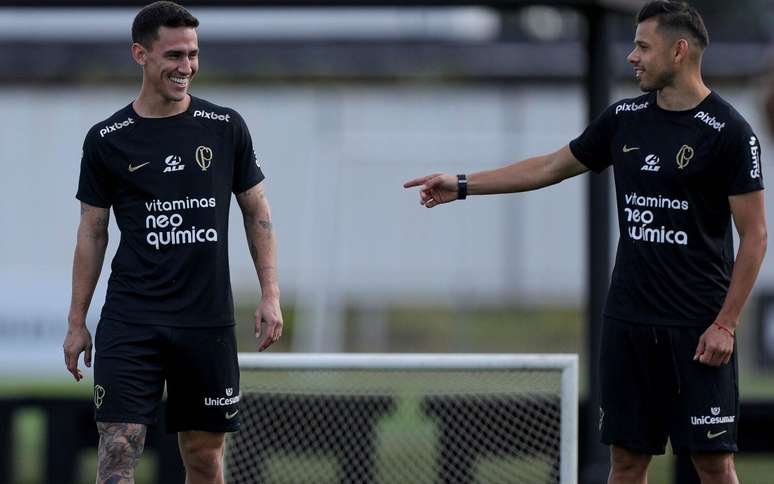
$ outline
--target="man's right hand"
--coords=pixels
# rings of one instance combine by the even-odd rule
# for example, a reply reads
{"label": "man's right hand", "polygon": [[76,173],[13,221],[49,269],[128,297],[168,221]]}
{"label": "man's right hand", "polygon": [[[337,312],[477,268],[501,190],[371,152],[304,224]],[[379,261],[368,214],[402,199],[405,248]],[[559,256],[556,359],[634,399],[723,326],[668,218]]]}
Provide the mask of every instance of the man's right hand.
{"label": "man's right hand", "polygon": [[411,180],[403,184],[404,188],[409,188],[421,185],[420,194],[420,203],[426,207],[429,208],[456,200],[458,196],[458,181],[456,176],[436,173],[431,175]]}
{"label": "man's right hand", "polygon": [[92,338],[88,329],[85,325],[69,325],[67,334],[63,344],[65,363],[68,371],[72,374],[76,381],[80,381],[84,377],[78,367],[78,360],[82,351],[84,354],[84,362],[87,367],[91,367],[92,353]]}

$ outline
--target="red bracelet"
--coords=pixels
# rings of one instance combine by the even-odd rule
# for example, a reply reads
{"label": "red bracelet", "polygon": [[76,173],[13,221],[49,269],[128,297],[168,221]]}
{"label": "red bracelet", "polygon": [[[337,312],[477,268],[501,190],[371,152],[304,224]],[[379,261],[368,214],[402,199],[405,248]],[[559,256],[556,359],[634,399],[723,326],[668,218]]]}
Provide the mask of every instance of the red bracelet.
{"label": "red bracelet", "polygon": [[720,329],[724,331],[730,335],[733,339],[735,336],[733,331],[732,333],[732,330],[716,322],[714,322],[714,326],[715,325]]}

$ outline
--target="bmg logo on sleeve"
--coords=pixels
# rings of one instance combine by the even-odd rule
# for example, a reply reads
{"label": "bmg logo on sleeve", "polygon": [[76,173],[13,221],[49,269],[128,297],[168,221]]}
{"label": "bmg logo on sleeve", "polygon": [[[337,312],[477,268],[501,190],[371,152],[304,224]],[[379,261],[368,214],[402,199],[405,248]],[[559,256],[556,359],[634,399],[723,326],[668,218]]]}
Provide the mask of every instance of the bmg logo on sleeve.
{"label": "bmg logo on sleeve", "polygon": [[753,179],[760,178],[761,174],[760,163],[760,147],[757,139],[755,136],[751,136],[749,141],[751,157],[752,164],[752,168],[750,171],[750,177]]}

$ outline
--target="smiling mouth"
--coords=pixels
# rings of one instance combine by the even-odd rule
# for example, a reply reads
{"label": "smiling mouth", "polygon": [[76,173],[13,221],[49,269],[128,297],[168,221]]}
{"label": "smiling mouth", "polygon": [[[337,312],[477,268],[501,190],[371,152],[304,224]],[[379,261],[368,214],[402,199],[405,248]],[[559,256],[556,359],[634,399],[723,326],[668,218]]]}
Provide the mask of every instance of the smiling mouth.
{"label": "smiling mouth", "polygon": [[175,84],[181,86],[186,86],[188,83],[189,79],[185,77],[181,77],[171,76],[168,78]]}

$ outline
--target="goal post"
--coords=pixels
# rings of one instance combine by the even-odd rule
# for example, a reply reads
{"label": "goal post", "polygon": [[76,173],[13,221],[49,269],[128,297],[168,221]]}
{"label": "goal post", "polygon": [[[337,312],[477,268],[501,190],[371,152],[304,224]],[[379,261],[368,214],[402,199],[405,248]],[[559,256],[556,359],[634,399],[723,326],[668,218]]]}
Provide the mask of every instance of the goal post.
{"label": "goal post", "polygon": [[326,354],[295,353],[275,354],[240,353],[241,385],[240,415],[243,422],[240,431],[229,436],[226,454],[226,481],[236,483],[406,483],[553,482],[569,484],[577,483],[578,399],[578,357],[574,354]]}

